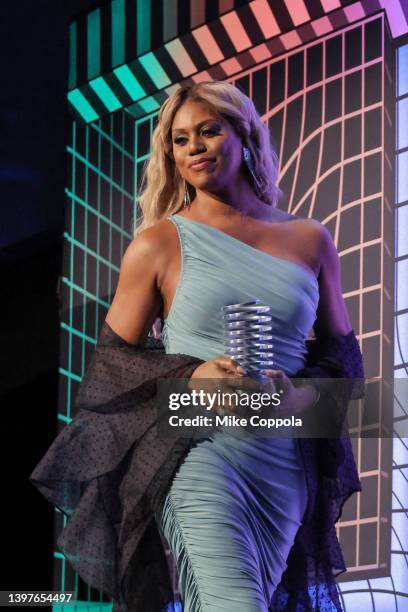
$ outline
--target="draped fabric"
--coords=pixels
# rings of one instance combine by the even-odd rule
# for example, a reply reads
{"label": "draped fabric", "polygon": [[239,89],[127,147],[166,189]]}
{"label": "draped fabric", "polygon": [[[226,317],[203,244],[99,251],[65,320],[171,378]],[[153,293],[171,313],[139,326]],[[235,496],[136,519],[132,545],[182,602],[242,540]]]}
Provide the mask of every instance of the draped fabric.
{"label": "draped fabric", "polygon": [[[150,337],[145,349],[129,345],[104,322],[98,344],[75,401],[76,414],[71,423],[65,426],[31,475],[30,480],[51,503],[69,518],[56,544],[85,582],[113,598],[115,612],[159,612],[170,610],[174,598],[163,544],[154,517],[160,512],[174,475],[194,443],[193,438],[159,438],[156,426],[158,417],[157,384],[160,378],[189,377],[202,360],[184,354],[166,354],[161,342]],[[334,577],[346,569],[334,525],[340,516],[343,504],[352,493],[361,489],[349,436],[334,440],[316,439],[299,439],[308,487],[308,502],[304,520],[288,558],[288,566],[275,593],[271,610],[300,612],[304,610],[341,610]],[[354,333],[308,343],[308,359],[305,367],[296,374],[300,377],[363,379],[362,357]],[[319,403],[329,410],[332,403],[347,402],[349,397],[337,395],[328,382],[326,387],[322,383]],[[355,397],[363,391],[355,385]]]}
{"label": "draped fabric", "polygon": [[250,302],[256,299],[270,307],[269,314],[272,318],[273,354],[274,368],[283,370],[287,376],[293,376],[304,364],[306,352],[305,341],[314,323],[319,299],[319,286],[316,276],[302,265],[260,250],[214,227],[175,214],[167,218],[175,225],[179,238],[181,258],[181,270],[175,294],[163,325],[162,340],[168,354],[180,353],[192,355],[200,359],[207,360],[224,353],[222,309],[225,305]]}

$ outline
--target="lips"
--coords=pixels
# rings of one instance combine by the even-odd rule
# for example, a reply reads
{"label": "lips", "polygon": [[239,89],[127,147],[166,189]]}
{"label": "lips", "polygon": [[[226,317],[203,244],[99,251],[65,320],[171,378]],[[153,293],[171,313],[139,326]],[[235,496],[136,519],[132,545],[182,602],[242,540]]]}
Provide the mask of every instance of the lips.
{"label": "lips", "polygon": [[199,170],[206,169],[210,164],[215,162],[215,158],[201,158],[197,160],[196,160],[189,165],[189,168],[193,170]]}

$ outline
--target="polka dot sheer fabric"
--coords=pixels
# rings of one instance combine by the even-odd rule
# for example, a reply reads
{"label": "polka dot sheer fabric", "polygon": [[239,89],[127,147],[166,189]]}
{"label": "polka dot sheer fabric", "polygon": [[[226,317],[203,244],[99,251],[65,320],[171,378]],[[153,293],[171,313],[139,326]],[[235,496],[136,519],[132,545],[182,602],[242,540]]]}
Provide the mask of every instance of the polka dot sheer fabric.
{"label": "polka dot sheer fabric", "polygon": [[[145,348],[132,346],[115,333],[105,321],[95,350],[75,401],[76,413],[71,423],[64,427],[31,475],[30,480],[50,502],[67,516],[68,520],[56,544],[84,581],[112,598],[115,612],[160,612],[171,610],[175,601],[164,546],[154,518],[161,508],[175,473],[196,440],[187,438],[165,438],[158,435],[157,381],[161,378],[188,378],[202,361],[188,355],[166,354],[160,339],[149,337]],[[272,600],[270,610],[283,612],[315,610],[338,611],[342,610],[337,591],[335,577],[346,570],[335,527],[344,503],[352,493],[362,490],[348,436],[336,439],[298,439],[308,486],[308,502],[304,518],[287,561],[287,567]],[[308,361],[296,377],[328,379],[327,386],[321,380],[319,401],[329,411],[331,403],[347,402],[349,398],[331,389],[329,378],[363,379],[362,357],[355,335],[351,332],[347,335],[309,343]],[[363,393],[362,386],[353,385],[354,398]]]}

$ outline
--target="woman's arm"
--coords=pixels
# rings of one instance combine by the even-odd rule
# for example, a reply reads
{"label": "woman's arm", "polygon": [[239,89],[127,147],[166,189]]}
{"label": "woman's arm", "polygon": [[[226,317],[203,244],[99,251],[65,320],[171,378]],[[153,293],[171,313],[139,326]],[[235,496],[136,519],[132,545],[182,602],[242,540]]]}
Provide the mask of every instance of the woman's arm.
{"label": "woman's arm", "polygon": [[157,280],[164,256],[162,245],[156,229],[152,227],[141,232],[129,245],[124,254],[121,264],[119,279],[115,295],[105,320],[114,332],[130,344],[144,347],[149,332],[154,321],[158,317],[162,307],[162,297],[158,288]]}
{"label": "woman's arm", "polygon": [[319,302],[317,312],[317,317],[314,326],[316,338],[322,337],[345,336],[352,330],[351,324],[342,293],[340,260],[335,246],[330,233],[323,225],[319,224],[319,257],[320,269],[318,277],[319,289]]}

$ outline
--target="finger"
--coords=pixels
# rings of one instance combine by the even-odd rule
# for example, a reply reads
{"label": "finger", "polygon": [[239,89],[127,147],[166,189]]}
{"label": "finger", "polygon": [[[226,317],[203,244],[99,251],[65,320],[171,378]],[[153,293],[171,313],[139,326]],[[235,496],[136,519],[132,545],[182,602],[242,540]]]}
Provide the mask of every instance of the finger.
{"label": "finger", "polygon": [[232,370],[237,372],[242,375],[245,373],[245,370],[241,367],[237,361],[230,357],[222,355],[218,357],[213,360],[216,365],[224,369],[228,370]]}
{"label": "finger", "polygon": [[282,370],[275,370],[270,369],[266,370],[263,370],[263,374],[268,377],[271,378],[281,378],[285,375],[284,374]]}

